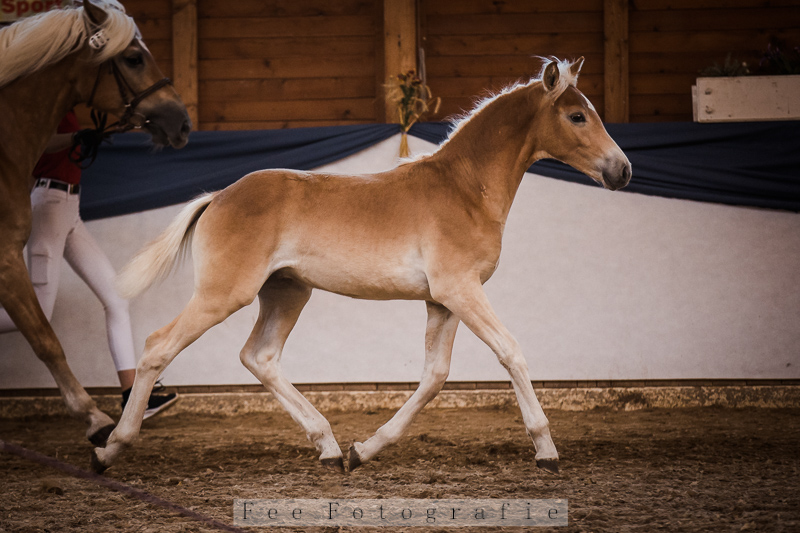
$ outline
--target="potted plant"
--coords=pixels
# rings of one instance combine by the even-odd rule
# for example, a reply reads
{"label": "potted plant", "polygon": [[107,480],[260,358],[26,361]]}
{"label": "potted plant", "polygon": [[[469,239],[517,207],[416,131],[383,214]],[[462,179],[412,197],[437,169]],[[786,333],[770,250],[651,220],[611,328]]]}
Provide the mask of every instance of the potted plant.
{"label": "potted plant", "polygon": [[716,64],[703,70],[692,88],[694,120],[700,122],[758,121],[765,120],[800,120],[800,47],[789,48],[774,40],[766,49],[757,68],[757,75],[751,75],[749,66],[731,58],[730,53],[722,65]]}

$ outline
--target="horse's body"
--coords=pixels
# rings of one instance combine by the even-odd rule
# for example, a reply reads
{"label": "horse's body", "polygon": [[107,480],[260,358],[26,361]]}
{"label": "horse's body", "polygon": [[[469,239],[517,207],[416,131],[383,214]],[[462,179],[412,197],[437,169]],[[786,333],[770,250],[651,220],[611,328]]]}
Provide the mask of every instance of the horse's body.
{"label": "horse's body", "polygon": [[574,86],[582,60],[574,64],[550,62],[542,77],[490,100],[464,121],[437,152],[378,175],[348,176],[278,170],[254,172],[222,191],[206,195],[189,204],[163,235],[143,250],[122,272],[119,285],[125,295],[135,295],[171,270],[184,244],[191,243],[195,264],[195,292],[184,310],[172,323],[149,336],[128,405],[105,449],[95,449],[93,467],[102,472],[137,435],[149,390],[162,370],[189,343],[258,296],[260,316],[240,356],[242,361],[280,401],[318,448],[322,463],[343,470],[342,453],[325,418],[281,375],[279,361],[283,346],[313,288],[364,299],[413,299],[426,301],[428,311],[425,369],[418,389],[396,415],[364,443],[356,443],[350,448],[349,467],[354,469],[401,436],[419,410],[439,392],[447,376],[457,326],[460,320],[491,347],[510,374],[528,432],[537,448],[537,465],[557,472],[557,452],[550,436],[546,418],[536,398],[520,348],[492,311],[481,286],[497,268],[506,218],[524,172],[536,159],[553,156],[577,167],[611,190],[625,186],[631,177],[630,163],[606,132],[590,104]]}
{"label": "horse's body", "polygon": [[[24,263],[22,252],[31,230],[31,203],[32,171],[59,122],[70,109],[81,102],[89,102],[95,109],[137,120],[159,143],[182,147],[186,142],[190,127],[184,106],[154,63],[152,56],[138,37],[138,29],[118,3],[108,0],[94,5],[86,1],[84,8],[54,11],[15,24],[0,30],[0,202],[0,303],[52,374],[72,415],[88,423],[87,436],[93,443],[102,445],[113,427],[113,421],[99,410],[68,368],[62,347],[40,307]],[[94,47],[87,44],[91,35],[99,35]]]}
{"label": "horse's body", "polygon": [[[254,223],[251,228],[240,228],[225,245],[232,250],[248,245],[263,252],[251,257],[247,270],[259,273],[252,282],[261,286],[261,273],[270,272],[295,279],[305,285],[356,298],[377,300],[400,299],[428,300],[432,298],[428,274],[436,262],[453,259],[445,251],[445,245],[469,249],[471,256],[463,258],[484,282],[492,273],[499,255],[500,224],[474,217],[466,210],[431,210],[430,205],[452,201],[452,184],[448,184],[446,176],[424,161],[381,174],[362,176],[343,176],[285,171],[264,171],[249,176],[215,197],[208,209],[208,220],[215,220],[214,213],[237,211],[245,214]],[[465,238],[478,232],[488,238],[471,243],[452,243],[440,238],[443,232],[451,236]],[[198,236],[208,224],[204,217],[198,224]],[[377,224],[363,224],[365,220],[381,221]],[[245,296],[251,301],[253,293],[248,289]],[[203,248],[203,240],[198,240],[196,246]],[[265,233],[262,228],[275,228]]]}

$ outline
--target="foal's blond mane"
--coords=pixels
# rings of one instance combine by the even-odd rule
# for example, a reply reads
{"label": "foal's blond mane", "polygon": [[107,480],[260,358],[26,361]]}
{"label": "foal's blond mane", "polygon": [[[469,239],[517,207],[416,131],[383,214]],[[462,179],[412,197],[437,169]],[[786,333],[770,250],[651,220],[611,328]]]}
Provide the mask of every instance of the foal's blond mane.
{"label": "foal's blond mane", "polygon": [[549,63],[555,61],[559,72],[559,77],[553,90],[546,93],[545,97],[553,101],[557,100],[569,86],[577,86],[578,75],[571,72],[571,66],[578,62],[567,60],[560,60],[554,57],[542,58],[543,64],[542,68],[538,77],[532,78],[527,81],[520,81],[514,84],[508,86],[478,101],[471,111],[457,118],[450,131],[447,138],[442,145],[450,141],[450,139],[462,129],[464,125],[472,119],[490,104],[499,98],[509,93],[529,87],[542,80],[546,68]]}
{"label": "foal's blond mane", "polygon": [[106,12],[108,16],[105,22],[99,27],[90,24],[84,16],[84,8],[60,9],[51,11],[20,21],[0,30],[0,63],[3,67],[0,71],[0,88],[20,77],[30,74],[59,61],[72,52],[76,51],[95,32],[102,29],[109,42],[93,56],[93,61],[100,63],[121,53],[139,32],[132,18],[126,15],[124,7],[115,0],[93,0],[93,4]]}

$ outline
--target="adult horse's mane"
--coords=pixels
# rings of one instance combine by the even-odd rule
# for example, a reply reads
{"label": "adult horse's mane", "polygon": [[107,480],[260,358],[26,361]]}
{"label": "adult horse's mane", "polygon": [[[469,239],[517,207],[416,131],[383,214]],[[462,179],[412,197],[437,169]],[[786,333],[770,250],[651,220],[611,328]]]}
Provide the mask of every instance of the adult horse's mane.
{"label": "adult horse's mane", "polygon": [[0,30],[0,64],[4,65],[0,73],[0,88],[20,77],[33,73],[64,58],[68,54],[77,50],[92,35],[102,29],[108,43],[93,55],[93,61],[100,63],[121,53],[139,32],[132,18],[126,15],[124,7],[115,0],[93,0],[93,5],[105,11],[108,16],[104,22],[98,26],[90,23],[84,15],[84,8],[60,9],[51,11],[20,21]]}
{"label": "adult horse's mane", "polygon": [[560,74],[557,79],[554,89],[546,93],[546,97],[554,101],[571,85],[576,87],[578,74],[572,72],[571,67],[578,61],[562,60],[552,57],[546,58],[540,57],[543,61],[543,65],[538,77],[531,78],[527,81],[520,81],[504,88],[483,98],[476,103],[472,110],[461,116],[456,118],[446,140],[443,144],[449,141],[468,122],[487,106],[502,96],[523,88],[528,87],[542,80],[548,63],[555,62]]}

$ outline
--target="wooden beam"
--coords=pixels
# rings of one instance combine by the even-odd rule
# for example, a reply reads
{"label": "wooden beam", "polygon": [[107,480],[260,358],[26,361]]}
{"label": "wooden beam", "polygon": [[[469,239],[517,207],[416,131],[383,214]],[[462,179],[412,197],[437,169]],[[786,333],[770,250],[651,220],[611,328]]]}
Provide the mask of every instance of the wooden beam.
{"label": "wooden beam", "polygon": [[175,89],[179,94],[186,107],[194,129],[199,129],[198,98],[198,57],[197,26],[197,0],[172,0],[172,14],[173,81]]}
{"label": "wooden beam", "polygon": [[374,18],[375,22],[374,43],[374,96],[375,94],[374,102],[375,120],[378,122],[384,122],[386,117],[386,107],[384,87],[385,66],[384,39],[384,11],[383,0],[374,2]]}
{"label": "wooden beam", "polygon": [[[381,85],[378,89],[378,96],[383,97],[384,91],[383,86],[391,76],[406,72],[412,69],[417,70],[417,47],[416,0],[383,0],[384,67]],[[387,107],[385,111],[385,120],[389,123],[399,122],[396,111]]]}
{"label": "wooden beam", "polygon": [[604,48],[605,58],[604,81],[604,118],[605,122],[629,122],[629,57],[628,34],[629,30],[628,13],[628,0],[604,0],[604,34],[605,44]]}

